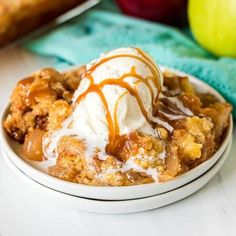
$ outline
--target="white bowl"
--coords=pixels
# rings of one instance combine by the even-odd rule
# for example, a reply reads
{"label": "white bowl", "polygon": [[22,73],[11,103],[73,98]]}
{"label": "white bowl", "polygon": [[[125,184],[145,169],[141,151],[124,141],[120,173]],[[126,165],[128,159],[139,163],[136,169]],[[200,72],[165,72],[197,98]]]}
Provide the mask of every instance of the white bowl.
{"label": "white bowl", "polygon": [[[230,123],[224,139],[216,153],[208,160],[191,170],[169,181],[162,183],[153,183],[141,185],[116,187],[111,187],[91,186],[64,181],[47,174],[48,162],[36,162],[25,160],[19,153],[19,144],[8,137],[2,126],[0,135],[2,146],[7,155],[16,166],[27,175],[41,184],[58,191],[72,195],[82,197],[93,199],[114,200],[121,200],[142,198],[164,193],[178,188],[194,180],[203,174],[214,165],[221,156],[229,143],[232,133],[233,123],[231,115],[230,119]],[[223,97],[214,89],[205,83],[192,76],[179,71],[164,67],[160,68],[180,75],[184,75],[188,76],[192,84],[201,92],[207,92],[212,94],[220,101],[225,101]],[[9,111],[9,104],[4,111],[1,118],[3,123]]]}
{"label": "white bowl", "polygon": [[8,165],[16,175],[27,183],[36,192],[40,199],[44,198],[48,201],[62,205],[69,208],[85,211],[97,213],[114,214],[129,213],[133,213],[145,211],[162,207],[180,200],[192,194],[197,191],[209,182],[215,175],[219,170],[227,158],[230,150],[232,138],[231,138],[230,142],[222,155],[215,165],[211,167],[208,171],[201,176],[189,183],[174,190],[170,191],[166,193],[160,194],[153,196],[144,198],[131,200],[113,201],[109,201],[89,199],[73,196],[50,189],[36,182],[27,176],[19,169],[13,164],[6,154],[2,151]]}

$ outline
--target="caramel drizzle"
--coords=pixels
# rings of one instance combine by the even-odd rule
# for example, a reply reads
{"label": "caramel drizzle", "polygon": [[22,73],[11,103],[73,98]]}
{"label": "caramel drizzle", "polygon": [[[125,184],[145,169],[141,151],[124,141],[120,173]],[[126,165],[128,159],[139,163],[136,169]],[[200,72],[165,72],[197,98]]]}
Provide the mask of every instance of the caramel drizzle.
{"label": "caramel drizzle", "polygon": [[[149,82],[151,79],[158,92],[157,95],[161,92],[161,85],[159,81],[159,72],[149,58],[144,54],[140,51],[140,52],[144,57],[145,59],[134,55],[124,54],[116,55],[103,59],[94,65],[88,70],[86,74],[86,78],[90,80],[90,85],[85,92],[79,95],[76,101],[76,104],[79,104],[88,94],[93,92],[97,94],[100,98],[103,104],[105,110],[107,123],[108,123],[109,135],[109,142],[106,148],[107,152],[112,154],[115,149],[115,139],[120,136],[120,130],[118,122],[117,115],[118,104],[122,97],[129,92],[136,100],[138,104],[143,115],[150,124],[154,123],[149,119],[148,114],[145,108],[141,98],[138,93],[136,87],[132,87],[129,83],[124,80],[129,77],[133,77],[137,79],[135,83],[136,85],[141,82],[145,84],[149,90],[151,95],[152,103],[155,104],[154,92]],[[132,67],[130,72],[124,74],[119,78],[109,78],[104,80],[97,84],[95,84],[93,76],[91,75],[93,71],[103,64],[113,59],[122,57],[133,58],[140,61],[146,65],[153,75],[145,78],[137,74],[135,66]],[[114,114],[114,124],[112,117],[107,101],[102,91],[103,87],[107,85],[116,85],[127,90],[127,92],[124,92],[117,100],[115,105]]]}
{"label": "caramel drizzle", "polygon": [[139,49],[137,49],[138,51],[145,59],[142,58],[135,55],[125,54],[121,54],[108,57],[101,60],[90,68],[87,72],[88,73],[92,73],[97,68],[101,65],[113,59],[118,58],[126,57],[135,59],[142,62],[143,63],[149,68],[153,75],[153,82],[158,91],[158,93],[161,92],[161,85],[159,81],[159,72],[153,62]]}

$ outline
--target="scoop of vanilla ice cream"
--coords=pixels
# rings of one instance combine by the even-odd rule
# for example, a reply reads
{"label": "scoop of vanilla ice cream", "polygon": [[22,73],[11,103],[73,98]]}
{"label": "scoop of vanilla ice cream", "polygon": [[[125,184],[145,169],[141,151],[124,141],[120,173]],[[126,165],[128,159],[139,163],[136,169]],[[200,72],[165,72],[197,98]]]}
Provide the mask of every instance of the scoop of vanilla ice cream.
{"label": "scoop of vanilla ice cream", "polygon": [[[130,87],[135,88],[147,113],[151,116],[153,107],[152,95],[150,88],[152,89],[154,97],[156,98],[159,92],[159,91],[152,80],[147,78],[153,77],[153,70],[158,77],[158,83],[162,85],[162,77],[158,67],[151,58],[139,49],[133,48],[119,48],[103,55],[97,60],[87,66],[87,72],[81,82],[73,97],[74,108],[73,117],[73,128],[77,131],[79,136],[88,140],[96,142],[102,148],[108,143],[109,133],[109,125],[107,119],[107,111],[101,98],[97,92],[88,92],[93,83],[97,85],[100,83],[105,82],[111,79],[118,80],[124,76],[124,80]],[[153,130],[145,117],[135,96],[133,96],[128,89],[117,84],[109,84],[109,83],[100,88],[107,105],[114,125],[116,118],[119,129],[119,135],[127,134],[133,131],[138,131],[149,134],[153,132]],[[137,82],[139,77],[148,82],[148,86],[145,82]],[[80,101],[78,104],[77,99],[84,94],[86,95]],[[90,81],[92,76],[93,82]],[[135,71],[135,77],[133,75]]]}
{"label": "scoop of vanilla ice cream", "polygon": [[73,99],[73,103],[74,109],[71,116],[64,121],[61,129],[52,132],[43,139],[43,149],[46,157],[55,159],[58,155],[57,148],[59,140],[64,136],[75,136],[86,141],[86,157],[91,157],[97,147],[100,149],[100,154],[106,153],[105,148],[113,132],[113,139],[117,135],[128,134],[135,131],[155,135],[155,131],[149,123],[150,120],[157,122],[163,122],[152,116],[153,110],[153,103],[157,97],[162,85],[162,76],[158,67],[149,56],[139,49],[135,48],[119,48],[103,55],[97,60],[87,66],[87,71],[74,94]]}

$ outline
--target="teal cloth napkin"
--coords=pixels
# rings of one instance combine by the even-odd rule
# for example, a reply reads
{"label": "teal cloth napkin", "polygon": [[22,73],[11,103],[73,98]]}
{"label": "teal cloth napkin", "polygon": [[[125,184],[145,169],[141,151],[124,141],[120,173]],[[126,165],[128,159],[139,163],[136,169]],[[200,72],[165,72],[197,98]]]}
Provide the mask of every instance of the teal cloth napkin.
{"label": "teal cloth napkin", "polygon": [[[65,25],[51,32],[44,36],[30,42],[25,45],[26,48],[36,53],[57,58],[55,66],[59,68],[65,66],[76,64],[84,64],[98,57],[101,53],[118,47],[133,46],[141,48],[152,56],[157,63],[178,69],[191,74],[199,78],[208,83],[215,88],[236,108],[236,59],[231,58],[217,57],[210,54],[203,49],[193,40],[191,36],[178,30],[175,28],[132,18],[114,12],[109,12],[105,10],[94,9]],[[234,116],[236,119],[236,109],[234,109]]]}

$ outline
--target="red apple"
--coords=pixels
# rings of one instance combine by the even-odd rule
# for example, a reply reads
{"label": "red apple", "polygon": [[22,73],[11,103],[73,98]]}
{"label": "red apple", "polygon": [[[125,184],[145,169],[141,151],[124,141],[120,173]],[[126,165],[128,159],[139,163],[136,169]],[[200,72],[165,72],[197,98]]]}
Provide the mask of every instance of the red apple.
{"label": "red apple", "polygon": [[133,16],[142,18],[153,21],[157,21],[166,24],[177,25],[181,25],[185,23],[186,21],[187,4],[187,0],[117,0],[118,4],[124,13]]}

